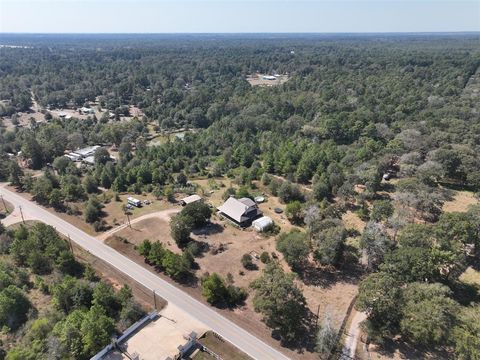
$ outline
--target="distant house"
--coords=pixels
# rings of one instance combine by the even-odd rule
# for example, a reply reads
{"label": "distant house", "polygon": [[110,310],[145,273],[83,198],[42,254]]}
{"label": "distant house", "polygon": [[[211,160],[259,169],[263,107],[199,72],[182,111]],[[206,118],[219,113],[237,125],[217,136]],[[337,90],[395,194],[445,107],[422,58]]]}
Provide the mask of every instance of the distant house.
{"label": "distant house", "polygon": [[90,156],[94,156],[97,149],[101,147],[98,145],[94,145],[96,146],[91,146],[87,147],[74,151],[74,153],[78,155],[82,158],[88,157]]}
{"label": "distant house", "polygon": [[237,199],[230,197],[225,203],[218,208],[220,215],[243,227],[249,226],[252,221],[263,214],[258,208],[257,204],[253,200],[246,198]]}
{"label": "distant house", "polygon": [[90,155],[90,156],[85,157],[82,159],[80,160],[84,163],[88,165],[93,165],[95,164],[95,160],[94,155]]}
{"label": "distant house", "polygon": [[198,195],[195,194],[184,198],[180,201],[182,206],[188,205],[188,204],[200,201],[202,201],[202,198]]}
{"label": "distant house", "polygon": [[269,75],[263,75],[262,78],[264,80],[276,80],[277,78],[275,76]]}
{"label": "distant house", "polygon": [[81,113],[85,115],[92,114],[94,114],[94,109],[85,107],[82,107],[80,110]]}
{"label": "distant house", "polygon": [[93,146],[91,146],[87,147],[74,151],[68,153],[64,155],[64,156],[68,158],[72,161],[82,161],[88,164],[94,164],[94,157],[96,150],[101,147],[97,145]]}
{"label": "distant house", "polygon": [[72,161],[75,162],[81,160],[81,156],[73,152],[70,153],[63,155]]}
{"label": "distant house", "polygon": [[252,222],[252,226],[256,231],[261,232],[265,231],[269,229],[273,226],[273,221],[270,217],[266,216],[264,216],[262,217],[257,219]]}

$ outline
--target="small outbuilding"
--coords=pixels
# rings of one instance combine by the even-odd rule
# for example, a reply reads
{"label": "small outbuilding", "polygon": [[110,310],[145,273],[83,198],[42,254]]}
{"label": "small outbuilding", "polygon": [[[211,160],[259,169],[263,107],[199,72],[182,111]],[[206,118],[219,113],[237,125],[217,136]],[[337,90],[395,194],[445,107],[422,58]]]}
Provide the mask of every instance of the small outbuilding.
{"label": "small outbuilding", "polygon": [[273,221],[270,217],[266,216],[264,216],[262,217],[257,219],[252,222],[252,226],[256,231],[261,232],[265,231],[269,229],[273,226]]}
{"label": "small outbuilding", "polygon": [[197,202],[202,201],[202,198],[198,195],[195,194],[184,198],[180,201],[182,206],[185,206],[189,204]]}

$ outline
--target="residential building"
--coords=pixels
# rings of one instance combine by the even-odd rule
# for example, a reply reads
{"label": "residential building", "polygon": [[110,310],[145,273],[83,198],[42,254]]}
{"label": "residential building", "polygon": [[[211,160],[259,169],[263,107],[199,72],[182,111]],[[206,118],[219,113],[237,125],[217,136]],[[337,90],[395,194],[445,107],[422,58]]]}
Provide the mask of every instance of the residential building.
{"label": "residential building", "polygon": [[251,222],[258,217],[262,215],[262,212],[258,208],[257,204],[253,200],[246,198],[237,199],[231,196],[225,203],[218,208],[220,215],[230,220],[236,224],[243,227],[250,226]]}

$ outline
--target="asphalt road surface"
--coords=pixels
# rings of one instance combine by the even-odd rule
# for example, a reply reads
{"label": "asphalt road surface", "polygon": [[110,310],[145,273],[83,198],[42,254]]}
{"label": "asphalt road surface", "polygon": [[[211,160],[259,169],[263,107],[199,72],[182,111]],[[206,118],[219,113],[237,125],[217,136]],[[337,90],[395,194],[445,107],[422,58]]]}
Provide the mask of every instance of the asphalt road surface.
{"label": "asphalt road surface", "polygon": [[56,230],[72,239],[78,245],[151,290],[166,300],[200,321],[254,359],[263,360],[273,359],[278,360],[289,359],[287,357],[207,306],[196,300],[178,288],[172,285],[98,240],[32,202],[9,190],[4,187],[0,186],[0,193],[5,199],[16,207],[20,206],[26,217],[37,219],[56,228]]}

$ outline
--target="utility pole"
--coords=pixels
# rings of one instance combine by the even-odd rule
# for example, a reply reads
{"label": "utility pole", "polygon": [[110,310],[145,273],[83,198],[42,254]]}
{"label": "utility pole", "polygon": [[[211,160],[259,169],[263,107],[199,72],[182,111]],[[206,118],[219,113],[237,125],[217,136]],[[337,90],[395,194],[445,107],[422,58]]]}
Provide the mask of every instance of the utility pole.
{"label": "utility pole", "polygon": [[25,224],[25,221],[22,209],[22,208],[19,204],[19,209],[20,211],[23,224]]}
{"label": "utility pole", "polygon": [[131,226],[130,217],[130,213],[127,211],[126,213],[128,225],[131,229],[132,228]]}
{"label": "utility pole", "polygon": [[157,310],[156,297],[155,289],[153,289],[153,293],[154,305],[155,310]]}
{"label": "utility pole", "polygon": [[74,255],[74,249],[73,251],[72,241],[70,236],[68,233],[68,241],[69,245],[72,255]]}

